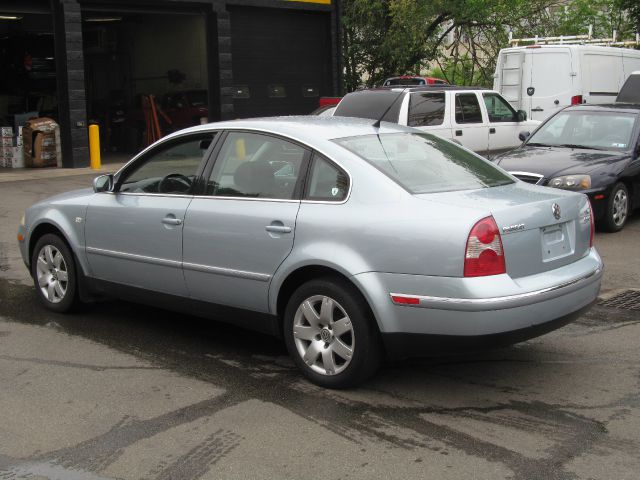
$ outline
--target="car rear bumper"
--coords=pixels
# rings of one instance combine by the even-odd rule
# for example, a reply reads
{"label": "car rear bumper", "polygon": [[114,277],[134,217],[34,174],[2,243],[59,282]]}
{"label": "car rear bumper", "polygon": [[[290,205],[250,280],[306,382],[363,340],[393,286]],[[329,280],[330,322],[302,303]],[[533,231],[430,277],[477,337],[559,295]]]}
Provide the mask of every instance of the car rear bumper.
{"label": "car rear bumper", "polygon": [[[590,305],[595,301],[599,293],[603,271],[603,263],[593,247],[587,255],[576,262],[554,270],[526,277],[514,279],[505,274],[488,277],[466,278],[435,277],[368,272],[354,277],[371,304],[383,336],[401,334],[447,336],[461,337],[478,337],[496,335],[506,335],[520,331],[514,338],[525,337],[530,338],[529,332],[544,325],[562,324],[562,320]],[[397,305],[391,299],[392,294],[418,299],[416,305]]]}
{"label": "car rear bumper", "polygon": [[400,333],[382,333],[382,338],[388,358],[392,360],[401,360],[406,358],[425,357],[456,353],[466,353],[507,346],[540,336],[564,326],[572,322],[588,310],[594,302],[593,302],[575,311],[550,321],[506,332],[472,336],[456,335],[443,335]]}

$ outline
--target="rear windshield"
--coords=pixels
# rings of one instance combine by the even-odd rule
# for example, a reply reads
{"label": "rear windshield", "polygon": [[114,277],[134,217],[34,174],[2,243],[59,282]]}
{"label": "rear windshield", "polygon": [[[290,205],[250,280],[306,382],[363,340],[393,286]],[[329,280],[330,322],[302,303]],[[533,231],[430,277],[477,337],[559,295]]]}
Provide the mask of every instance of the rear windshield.
{"label": "rear windshield", "polygon": [[514,183],[510,177],[489,162],[451,143],[433,135],[407,132],[403,133],[358,136],[338,139],[333,141],[362,158],[384,173],[413,194],[485,188]]}
{"label": "rear windshield", "polygon": [[395,78],[389,79],[384,82],[384,86],[412,85],[425,85],[426,81],[422,78],[414,77],[409,78]]}
{"label": "rear windshield", "polygon": [[380,119],[387,122],[398,123],[399,113],[402,102],[402,97],[405,93],[404,90],[398,89],[388,90],[383,89],[379,90],[358,91],[347,94],[340,102],[333,116],[339,116],[361,118],[376,120]]}

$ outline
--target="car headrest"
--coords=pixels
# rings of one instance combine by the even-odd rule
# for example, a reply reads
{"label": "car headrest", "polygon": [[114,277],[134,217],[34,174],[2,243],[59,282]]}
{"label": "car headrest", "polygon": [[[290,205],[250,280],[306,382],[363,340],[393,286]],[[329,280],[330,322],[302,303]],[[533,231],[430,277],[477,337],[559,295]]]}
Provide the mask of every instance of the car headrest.
{"label": "car headrest", "polygon": [[249,195],[263,196],[274,189],[275,185],[274,171],[270,164],[265,162],[252,162],[248,161],[239,165],[234,174],[234,182],[237,190],[244,194]]}

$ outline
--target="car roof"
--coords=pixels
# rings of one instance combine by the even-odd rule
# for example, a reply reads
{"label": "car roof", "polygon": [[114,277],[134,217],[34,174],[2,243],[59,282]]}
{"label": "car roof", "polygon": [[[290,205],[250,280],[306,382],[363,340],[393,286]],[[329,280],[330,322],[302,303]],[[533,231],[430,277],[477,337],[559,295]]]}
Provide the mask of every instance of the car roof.
{"label": "car roof", "polygon": [[352,92],[348,95],[359,93],[372,93],[370,94],[392,91],[398,93],[403,89],[410,93],[423,91],[428,92],[449,90],[453,90],[457,91],[462,90],[473,91],[477,90],[484,91],[493,91],[491,88],[484,87],[452,85],[440,84],[434,84],[430,85],[406,86],[399,85],[393,86],[379,87]]}
{"label": "car roof", "polygon": [[566,107],[568,108],[564,109],[568,111],[581,110],[609,112],[619,112],[634,113],[636,114],[640,112],[640,104],[614,103],[609,104],[583,104]]}
{"label": "car roof", "polygon": [[374,122],[368,119],[346,117],[316,116],[289,116],[243,119],[210,123],[188,128],[174,133],[164,138],[168,139],[177,136],[186,134],[228,129],[239,130],[254,130],[277,134],[300,140],[311,145],[319,140],[330,140],[338,138],[384,133],[415,132],[415,130],[408,127],[401,126],[394,123],[382,122],[379,129],[373,126]]}

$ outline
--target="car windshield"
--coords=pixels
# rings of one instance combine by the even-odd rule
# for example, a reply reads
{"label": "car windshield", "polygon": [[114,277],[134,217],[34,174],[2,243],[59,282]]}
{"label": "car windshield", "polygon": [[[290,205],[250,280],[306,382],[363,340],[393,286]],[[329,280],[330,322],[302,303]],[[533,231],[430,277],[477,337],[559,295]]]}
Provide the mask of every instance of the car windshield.
{"label": "car windshield", "polygon": [[413,194],[476,189],[509,184],[514,182],[509,176],[489,162],[452,143],[429,134],[408,133],[401,133],[359,136],[338,139],[334,141],[362,158],[387,175]]}
{"label": "car windshield", "polygon": [[558,113],[543,125],[532,135],[527,143],[528,145],[555,146],[561,146],[571,148],[576,148],[606,150],[627,150],[631,148],[631,137],[636,119],[636,115],[628,113],[571,110]]}

